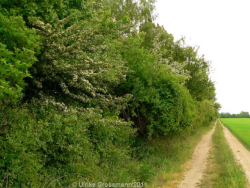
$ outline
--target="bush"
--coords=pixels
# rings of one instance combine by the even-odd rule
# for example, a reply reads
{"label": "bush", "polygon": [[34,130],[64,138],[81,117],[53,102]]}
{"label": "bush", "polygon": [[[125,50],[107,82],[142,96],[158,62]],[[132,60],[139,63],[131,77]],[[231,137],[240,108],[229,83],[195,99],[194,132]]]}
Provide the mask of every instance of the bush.
{"label": "bush", "polygon": [[[175,75],[169,65],[165,62],[159,62],[159,55],[155,52],[140,47],[143,35],[141,36],[132,37],[126,39],[125,45],[126,51],[123,52],[123,57],[127,63],[127,66],[132,70],[128,74],[126,82],[121,83],[117,90],[118,95],[121,93],[132,93],[134,97],[133,102],[129,103],[127,110],[123,110],[123,117],[130,119],[135,122],[135,127],[138,128],[140,133],[146,137],[147,137],[179,133],[183,127],[189,126],[192,124],[194,107],[194,102],[186,87],[182,85],[185,81],[185,74],[181,75]],[[178,72],[178,68],[174,71]]]}
{"label": "bush", "polygon": [[[73,110],[65,112],[60,111],[50,105],[44,106],[33,105],[14,109],[6,108],[8,110],[11,124],[8,131],[0,136],[0,145],[1,149],[0,158],[0,175],[3,180],[4,185],[14,187],[22,186],[27,187],[38,187],[42,185],[47,185],[60,182],[61,185],[67,185],[75,180],[82,178],[94,181],[107,180],[106,174],[109,174],[108,179],[119,179],[117,173],[120,172],[130,174],[128,178],[132,178],[131,174],[136,172],[130,173],[127,167],[131,163],[130,152],[131,152],[130,145],[132,140],[133,130],[128,123],[124,122],[113,117],[103,118],[98,111],[94,109],[86,111],[84,114],[80,114]],[[1,117],[5,112],[1,111]],[[53,180],[60,178],[57,182]]]}
{"label": "bush", "polygon": [[11,16],[9,18],[1,14],[0,15],[0,73],[0,103],[10,103],[18,101],[23,95],[22,91],[26,85],[23,79],[29,76],[28,70],[36,60],[35,52],[39,47],[39,38],[36,34],[35,31],[27,28],[26,27],[22,17]]}

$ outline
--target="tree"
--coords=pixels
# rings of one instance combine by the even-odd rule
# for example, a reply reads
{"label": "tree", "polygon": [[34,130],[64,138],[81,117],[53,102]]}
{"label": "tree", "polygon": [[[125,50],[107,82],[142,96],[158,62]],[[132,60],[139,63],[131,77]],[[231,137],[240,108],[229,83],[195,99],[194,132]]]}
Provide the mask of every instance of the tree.
{"label": "tree", "polygon": [[76,10],[78,10],[87,17],[91,16],[86,6],[86,1],[84,0],[58,0],[54,1],[42,0],[36,1],[38,0],[1,0],[0,5],[0,9],[4,14],[9,15],[16,14],[22,16],[27,25],[32,27],[29,23],[28,17],[39,17],[43,22],[47,23],[54,24],[55,20],[62,19],[70,15]]}
{"label": "tree", "polygon": [[249,112],[247,112],[241,111],[239,115],[239,118],[249,118],[250,117]]}
{"label": "tree", "polygon": [[129,120],[130,119],[135,123],[135,127],[139,129],[139,133],[147,137],[172,134],[178,133],[185,127],[190,125],[193,117],[192,112],[194,105],[191,97],[188,91],[181,83],[186,77],[177,71],[173,74],[174,70],[160,57],[161,52],[158,48],[158,38],[155,38],[154,47],[156,48],[148,49],[143,48],[142,45],[144,34],[142,33],[136,36],[132,35],[126,38],[121,53],[126,64],[132,71],[127,74],[127,79],[118,86],[115,91],[117,95],[128,93],[130,93],[134,96],[133,101],[129,103],[127,109],[122,111],[122,117]]}
{"label": "tree", "polygon": [[[115,25],[114,21],[107,20],[108,14],[104,13],[99,15],[101,18],[94,18],[90,20],[80,19],[76,22],[72,21],[77,17],[81,17],[81,13],[77,11],[75,13],[61,20],[56,21],[54,26],[48,23],[46,24],[42,21],[35,18],[30,20],[33,25],[37,28],[37,32],[40,36],[42,41],[41,52],[38,57],[38,62],[34,64],[30,70],[32,77],[25,79],[29,85],[25,92],[28,98],[37,97],[41,97],[64,108],[70,105],[78,104],[82,107],[99,107],[108,110],[105,108],[118,106],[128,100],[131,96],[119,97],[113,96],[108,92],[111,86],[114,86],[124,79],[127,69],[119,56],[115,54],[114,48],[115,40],[112,40],[113,34],[107,33],[106,29],[109,30],[107,23],[108,21]],[[103,38],[103,32],[107,35]]]}

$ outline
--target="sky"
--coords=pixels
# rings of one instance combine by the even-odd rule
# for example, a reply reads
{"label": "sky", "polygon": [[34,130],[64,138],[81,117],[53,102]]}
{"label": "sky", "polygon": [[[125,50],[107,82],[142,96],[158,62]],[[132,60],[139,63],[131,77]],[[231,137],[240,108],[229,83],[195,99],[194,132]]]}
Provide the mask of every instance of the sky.
{"label": "sky", "polygon": [[250,112],[250,34],[250,13],[249,9],[250,5],[250,0],[165,0],[157,0],[156,4],[156,13],[158,13],[157,23],[164,26],[167,32],[172,34],[176,41],[182,37],[186,37],[186,44],[193,46],[199,46],[199,55],[204,55],[206,60],[211,62],[212,73],[210,74],[211,80],[215,82],[217,103],[218,102],[222,105],[220,112],[239,113],[242,111]]}

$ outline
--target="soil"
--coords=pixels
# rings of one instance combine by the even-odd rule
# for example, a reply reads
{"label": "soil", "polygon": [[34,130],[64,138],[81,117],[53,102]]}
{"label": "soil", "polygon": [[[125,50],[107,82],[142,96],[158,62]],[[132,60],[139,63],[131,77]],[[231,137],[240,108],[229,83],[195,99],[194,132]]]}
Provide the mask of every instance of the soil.
{"label": "soil", "polygon": [[[212,134],[214,133],[215,127],[214,125],[213,129],[203,136],[201,140],[196,147],[193,154],[189,170],[186,171],[181,181],[178,186],[180,188],[193,188],[198,186],[202,178],[204,170],[205,170],[207,162],[208,155],[212,145]],[[247,150],[232,134],[225,126],[220,123],[222,122],[219,123],[222,125],[224,134],[227,141],[234,154],[236,159],[241,165],[245,173],[249,183],[249,188],[250,186],[250,151]]]}
{"label": "soil", "polygon": [[214,133],[215,127],[214,125],[213,129],[203,136],[201,140],[196,147],[193,154],[189,170],[185,172],[185,173],[181,181],[178,186],[180,188],[193,188],[197,186],[200,182],[201,178],[202,180],[203,173],[206,167],[208,155],[209,155],[209,150],[211,149],[212,145],[212,134]]}

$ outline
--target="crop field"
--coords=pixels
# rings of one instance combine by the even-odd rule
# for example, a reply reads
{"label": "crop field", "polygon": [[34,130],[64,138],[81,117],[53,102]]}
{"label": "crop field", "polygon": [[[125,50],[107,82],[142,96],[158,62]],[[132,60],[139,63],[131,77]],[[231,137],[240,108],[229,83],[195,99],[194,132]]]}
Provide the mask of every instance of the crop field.
{"label": "crop field", "polygon": [[232,133],[232,134],[238,138],[238,140],[240,140],[246,148],[250,150],[250,118],[222,118],[220,119],[224,126],[225,125]]}

